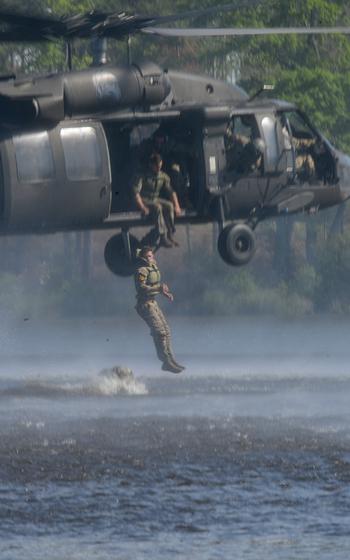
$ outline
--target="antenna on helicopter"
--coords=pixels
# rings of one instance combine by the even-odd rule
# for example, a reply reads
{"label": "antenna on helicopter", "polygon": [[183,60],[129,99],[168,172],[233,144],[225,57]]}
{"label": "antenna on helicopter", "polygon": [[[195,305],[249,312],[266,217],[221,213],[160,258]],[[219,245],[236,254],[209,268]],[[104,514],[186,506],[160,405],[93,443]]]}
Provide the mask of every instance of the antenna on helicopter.
{"label": "antenna on helicopter", "polygon": [[272,84],[264,84],[264,85],[260,87],[258,91],[252,95],[249,99],[249,103],[250,102],[259,96],[262,92],[267,91],[273,91],[275,88],[276,87]]}

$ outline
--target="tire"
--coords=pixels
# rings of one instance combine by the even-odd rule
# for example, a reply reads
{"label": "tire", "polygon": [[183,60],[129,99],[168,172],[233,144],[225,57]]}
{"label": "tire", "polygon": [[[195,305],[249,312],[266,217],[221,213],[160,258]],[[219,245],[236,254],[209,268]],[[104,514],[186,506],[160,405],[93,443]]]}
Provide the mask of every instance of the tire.
{"label": "tire", "polygon": [[130,261],[124,248],[123,238],[121,234],[118,234],[109,239],[105,247],[104,254],[105,262],[109,270],[114,274],[118,276],[126,277],[130,276],[134,273],[135,269],[136,250],[139,248],[139,242],[135,236],[129,235],[132,259]]}
{"label": "tire", "polygon": [[256,245],[255,236],[251,228],[245,224],[238,224],[236,225],[230,225],[225,227],[220,233],[218,241],[218,251],[221,257],[227,264],[235,266],[241,266],[246,264],[250,261],[254,254]]}

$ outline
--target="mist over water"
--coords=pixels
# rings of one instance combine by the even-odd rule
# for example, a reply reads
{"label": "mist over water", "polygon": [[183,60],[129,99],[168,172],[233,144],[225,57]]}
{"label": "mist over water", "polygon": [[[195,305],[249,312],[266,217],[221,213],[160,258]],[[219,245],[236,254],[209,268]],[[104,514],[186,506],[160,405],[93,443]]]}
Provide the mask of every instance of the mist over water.
{"label": "mist over water", "polygon": [[[215,559],[237,558],[260,559],[344,559],[349,557],[350,465],[350,419],[349,322],[329,319],[284,322],[273,319],[178,318],[170,315],[176,356],[188,367],[181,376],[161,372],[147,329],[136,317],[123,320],[8,321],[1,327],[0,408],[0,560],[39,559],[181,558]],[[124,379],[111,376],[107,371],[115,365],[133,368],[134,378]]]}

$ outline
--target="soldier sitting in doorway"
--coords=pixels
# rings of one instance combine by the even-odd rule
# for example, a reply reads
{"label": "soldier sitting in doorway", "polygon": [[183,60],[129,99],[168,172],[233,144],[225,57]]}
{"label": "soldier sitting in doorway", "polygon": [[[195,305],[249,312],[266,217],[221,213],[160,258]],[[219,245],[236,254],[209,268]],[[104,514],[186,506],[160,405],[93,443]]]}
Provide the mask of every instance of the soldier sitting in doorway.
{"label": "soldier sitting in doorway", "polygon": [[159,153],[163,162],[163,169],[170,178],[172,188],[175,192],[182,208],[190,208],[191,204],[189,198],[189,177],[187,160],[193,151],[192,143],[186,143],[177,136],[170,136],[168,132],[164,128],[160,127],[152,134],[152,136],[143,142],[140,148],[140,153],[139,162],[142,166],[147,165],[150,157],[153,153]]}
{"label": "soldier sitting in doorway", "polygon": [[[169,176],[162,171],[162,159],[159,153],[153,153],[149,159],[149,163],[148,170],[134,181],[133,190],[134,198],[137,206],[143,216],[151,215],[155,222],[155,233],[160,246],[168,248],[179,245],[174,237],[175,230],[174,219],[174,215],[179,216],[182,211],[179,204],[177,196],[172,188]],[[161,198],[161,193],[169,198]]]}

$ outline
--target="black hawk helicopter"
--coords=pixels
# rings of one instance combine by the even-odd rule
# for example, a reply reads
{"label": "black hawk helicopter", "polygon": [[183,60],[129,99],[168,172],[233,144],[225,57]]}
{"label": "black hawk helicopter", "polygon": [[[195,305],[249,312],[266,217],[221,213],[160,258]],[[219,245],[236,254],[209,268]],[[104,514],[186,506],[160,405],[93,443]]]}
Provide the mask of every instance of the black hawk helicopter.
{"label": "black hawk helicopter", "polygon": [[[303,211],[312,212],[342,203],[350,197],[350,158],[334,148],[297,107],[281,100],[250,98],[241,88],[209,77],[162,69],[152,62],[115,67],[105,64],[105,53],[102,47],[98,65],[84,70],[20,79],[12,75],[0,76],[0,234],[44,233],[90,229],[120,229],[106,244],[105,261],[112,272],[121,275],[131,275],[133,261],[139,242],[129,229],[147,225],[148,221],[136,211],[130,187],[132,179],[148,148],[161,139],[158,149],[174,173],[173,181],[184,210],[177,223],[219,223],[218,250],[225,263],[241,266],[251,259],[255,250],[254,228],[265,218]],[[99,49],[107,38],[126,39],[137,32],[163,36],[223,36],[228,35],[350,33],[350,27],[247,29],[180,29],[159,27],[181,19],[232,9],[231,5],[168,16],[146,16],[93,12],[87,14],[61,18],[24,15],[0,10],[0,41],[50,41],[64,38],[68,46],[68,64],[71,69],[71,40],[94,36]]]}

